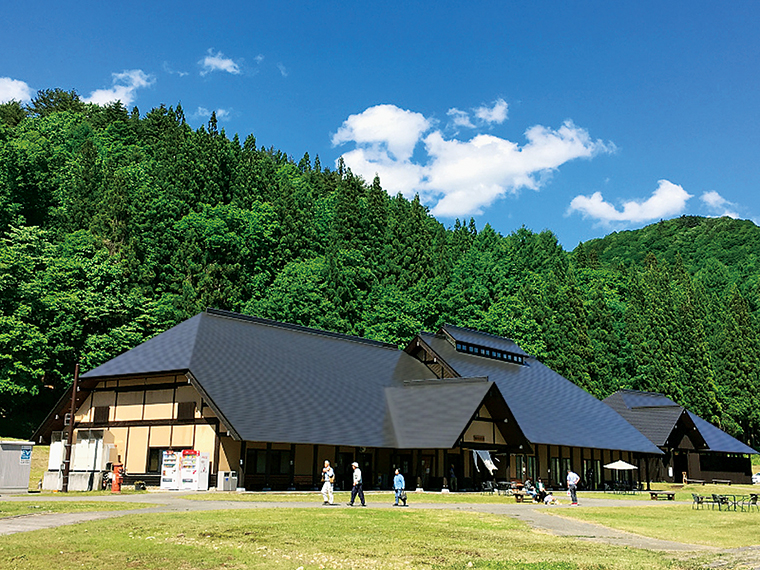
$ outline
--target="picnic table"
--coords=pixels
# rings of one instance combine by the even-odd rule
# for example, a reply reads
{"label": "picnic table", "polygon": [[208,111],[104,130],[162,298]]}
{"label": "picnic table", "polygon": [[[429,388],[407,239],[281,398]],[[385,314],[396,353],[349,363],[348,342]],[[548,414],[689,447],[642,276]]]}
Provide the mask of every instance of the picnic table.
{"label": "picnic table", "polygon": [[658,490],[649,490],[651,500],[674,500],[675,496],[675,492],[670,491]]}

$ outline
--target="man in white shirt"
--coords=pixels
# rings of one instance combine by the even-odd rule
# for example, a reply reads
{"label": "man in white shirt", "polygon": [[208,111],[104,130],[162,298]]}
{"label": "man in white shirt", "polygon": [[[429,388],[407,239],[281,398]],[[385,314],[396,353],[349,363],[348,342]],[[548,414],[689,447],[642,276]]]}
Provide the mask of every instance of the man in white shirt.
{"label": "man in white shirt", "polygon": [[567,485],[570,492],[571,500],[573,506],[578,506],[577,495],[577,485],[580,479],[580,477],[574,472],[568,469],[567,474]]}
{"label": "man in white shirt", "polygon": [[357,462],[352,462],[353,474],[353,483],[350,502],[349,501],[348,506],[353,506],[356,496],[358,495],[361,502],[361,506],[366,507],[365,499],[363,491],[363,484],[361,471]]}
{"label": "man in white shirt", "polygon": [[330,461],[325,460],[322,472],[323,488],[322,486],[323,505],[331,505],[334,503],[333,486],[335,474],[333,469],[330,465]]}

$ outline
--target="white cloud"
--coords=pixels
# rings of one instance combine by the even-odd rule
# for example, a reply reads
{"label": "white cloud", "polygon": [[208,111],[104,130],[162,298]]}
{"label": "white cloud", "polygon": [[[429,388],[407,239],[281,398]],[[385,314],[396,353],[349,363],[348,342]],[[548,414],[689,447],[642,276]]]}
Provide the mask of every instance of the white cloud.
{"label": "white cloud", "polygon": [[288,76],[288,72],[287,68],[281,63],[278,63],[277,66],[280,72],[283,77],[287,77]]}
{"label": "white cloud", "polygon": [[[541,126],[533,127],[526,132],[527,144],[522,145],[491,135],[478,135],[467,141],[445,138],[441,130],[433,130],[435,123],[418,113],[401,109],[392,105],[379,105],[347,119],[332,139],[333,145],[354,142],[358,148],[343,155],[344,162],[354,172],[369,180],[379,173],[385,189],[392,194],[399,192],[408,197],[418,192],[436,215],[452,217],[479,213],[497,199],[509,193],[516,193],[525,188],[538,190],[551,173],[567,161],[577,158],[588,158],[600,152],[608,152],[614,147],[591,139],[587,132],[568,121],[557,131]],[[411,159],[418,142],[423,142],[427,157],[420,161]],[[459,110],[453,109],[447,113],[457,120],[463,116]],[[496,103],[491,110],[497,109],[495,118],[500,114]]]}
{"label": "white cloud", "polygon": [[482,106],[476,109],[475,110],[475,116],[486,124],[501,124],[507,119],[508,105],[502,98],[495,100],[492,107]]}
{"label": "white cloud", "polygon": [[113,87],[109,89],[101,89],[93,91],[90,96],[83,99],[87,102],[101,105],[120,100],[124,106],[129,106],[135,99],[137,89],[151,86],[155,81],[154,77],[143,72],[142,70],[137,69],[135,70],[126,70],[120,73],[113,73]]}
{"label": "white cloud", "polygon": [[[201,106],[199,106],[194,114],[193,113],[193,118],[198,119],[209,119],[213,111]],[[231,110],[220,108],[213,110],[216,114],[217,119],[221,121],[228,121],[231,117]]]}
{"label": "white cloud", "polygon": [[475,128],[475,126],[472,122],[469,115],[466,111],[462,111],[456,108],[451,108],[446,114],[452,118],[454,126],[458,127],[471,128]]}
{"label": "white cloud", "polygon": [[474,120],[467,111],[463,111],[455,107],[450,109],[446,114],[452,118],[453,126],[474,129],[478,127],[490,127],[496,124],[501,124],[507,119],[508,111],[508,104],[500,98],[493,102],[491,106],[483,105],[472,110],[474,116]]}
{"label": "white cloud", "polygon": [[189,75],[189,72],[178,71],[173,69],[167,61],[164,61],[162,67],[165,72],[169,74],[176,75],[183,77]]}
{"label": "white cloud", "polygon": [[573,199],[568,210],[568,214],[576,211],[581,213],[584,217],[594,218],[604,223],[615,222],[645,222],[672,216],[683,212],[687,202],[692,196],[685,191],[682,187],[666,180],[660,180],[658,187],[647,200],[641,201],[630,200],[622,204],[622,212],[613,205],[604,201],[601,193],[597,192],[590,196],[578,196]]}
{"label": "white cloud", "polygon": [[332,138],[332,144],[336,146],[348,142],[354,142],[361,147],[367,147],[374,161],[384,153],[389,160],[405,161],[410,159],[416,146],[422,135],[431,128],[432,123],[419,113],[403,110],[393,105],[380,105],[369,108],[358,115],[350,115]]}
{"label": "white cloud", "polygon": [[740,218],[739,214],[735,212],[732,208],[737,205],[725,199],[716,191],[709,191],[704,193],[700,196],[700,200],[713,211],[713,214],[719,217],[726,216],[733,218]]}
{"label": "white cloud", "polygon": [[5,103],[14,100],[23,103],[31,100],[33,90],[23,81],[14,79],[7,77],[0,77],[0,103]]}
{"label": "white cloud", "polygon": [[209,49],[206,56],[199,61],[202,68],[200,74],[205,76],[207,74],[216,71],[222,71],[236,75],[241,73],[240,66],[230,58],[225,57],[221,50],[214,53],[213,49]]}

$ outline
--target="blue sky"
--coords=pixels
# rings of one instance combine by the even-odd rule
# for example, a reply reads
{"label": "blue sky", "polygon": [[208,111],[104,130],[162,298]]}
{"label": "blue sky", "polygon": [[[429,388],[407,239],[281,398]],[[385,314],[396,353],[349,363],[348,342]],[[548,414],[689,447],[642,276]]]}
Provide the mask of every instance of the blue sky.
{"label": "blue sky", "polygon": [[504,235],[524,225],[533,230],[551,229],[569,250],[582,241],[684,214],[733,216],[760,222],[760,31],[760,2],[441,2],[375,3],[366,8],[355,2],[134,2],[116,7],[104,2],[31,2],[6,5],[0,29],[0,101],[33,97],[37,88],[75,89],[85,99],[100,103],[116,98],[145,112],[161,104],[183,107],[190,123],[197,128],[215,109],[228,136],[254,134],[259,144],[278,148],[298,159],[306,152],[332,167],[340,155],[353,170],[370,180],[377,172],[389,193],[417,194],[444,224],[473,216],[480,228],[487,222]]}

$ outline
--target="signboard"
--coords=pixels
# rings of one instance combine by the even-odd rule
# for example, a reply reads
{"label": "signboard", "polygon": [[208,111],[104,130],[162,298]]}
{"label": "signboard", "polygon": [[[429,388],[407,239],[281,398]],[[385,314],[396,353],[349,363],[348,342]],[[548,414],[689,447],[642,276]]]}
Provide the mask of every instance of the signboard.
{"label": "signboard", "polygon": [[21,448],[19,464],[22,465],[31,465],[32,446],[22,446]]}

